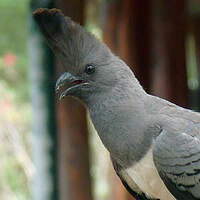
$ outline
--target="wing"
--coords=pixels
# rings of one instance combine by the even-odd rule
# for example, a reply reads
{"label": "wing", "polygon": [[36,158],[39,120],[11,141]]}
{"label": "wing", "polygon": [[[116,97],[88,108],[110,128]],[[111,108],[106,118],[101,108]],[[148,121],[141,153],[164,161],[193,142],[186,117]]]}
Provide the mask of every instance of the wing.
{"label": "wing", "polygon": [[184,133],[171,133],[163,130],[156,140],[155,145],[153,150],[153,154],[154,162],[158,171],[160,176],[168,189],[177,200],[196,200],[200,199],[200,141],[199,137],[200,135],[199,131],[195,128],[196,129],[191,129]]}

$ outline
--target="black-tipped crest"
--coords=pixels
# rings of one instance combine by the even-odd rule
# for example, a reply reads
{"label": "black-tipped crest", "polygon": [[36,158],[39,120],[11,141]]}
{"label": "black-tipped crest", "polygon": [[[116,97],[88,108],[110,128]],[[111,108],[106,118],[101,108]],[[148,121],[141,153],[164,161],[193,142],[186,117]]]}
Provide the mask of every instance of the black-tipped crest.
{"label": "black-tipped crest", "polygon": [[65,34],[67,26],[69,28],[73,26],[73,22],[69,19],[71,18],[66,19],[61,10],[54,8],[52,9],[40,8],[33,12],[34,19],[36,20],[36,21],[45,37],[52,42],[54,41],[55,42],[59,43],[59,41],[63,35],[64,34]]}
{"label": "black-tipped crest", "polygon": [[[85,69],[77,69],[81,66],[82,67],[88,64],[93,63],[99,62],[101,60],[105,61],[108,56],[110,52],[105,45],[98,40],[90,33],[89,33],[82,27],[78,24],[72,21],[69,17],[65,17],[61,11],[57,9],[51,9],[41,8],[34,11],[33,15],[48,43],[53,50],[55,54],[63,64],[67,71],[73,72],[76,68],[78,72],[79,71],[83,71]],[[94,58],[94,51],[97,54]]]}

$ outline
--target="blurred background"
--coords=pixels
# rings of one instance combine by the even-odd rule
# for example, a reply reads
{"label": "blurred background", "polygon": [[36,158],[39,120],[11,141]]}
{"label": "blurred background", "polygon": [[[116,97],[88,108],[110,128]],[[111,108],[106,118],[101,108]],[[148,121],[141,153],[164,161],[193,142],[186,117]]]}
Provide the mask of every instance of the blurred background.
{"label": "blurred background", "polygon": [[181,106],[190,108],[196,111],[200,111],[200,0],[194,0],[114,0],[0,0],[0,87],[0,108],[1,112],[0,125],[0,200],[58,200],[134,200],[124,189],[119,180],[113,171],[108,152],[104,148],[93,128],[86,110],[74,99],[68,98],[59,103],[54,92],[54,85],[56,79],[62,71],[59,61],[55,59],[45,42],[31,16],[32,11],[39,7],[51,8],[56,7],[61,9],[67,15],[84,26],[102,40],[131,67],[146,91],[169,100]]}

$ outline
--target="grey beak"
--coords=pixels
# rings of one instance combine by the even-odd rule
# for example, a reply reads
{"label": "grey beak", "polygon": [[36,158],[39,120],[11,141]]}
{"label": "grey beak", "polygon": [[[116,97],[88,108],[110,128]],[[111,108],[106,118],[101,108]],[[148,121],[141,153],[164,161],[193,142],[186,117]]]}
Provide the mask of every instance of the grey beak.
{"label": "grey beak", "polygon": [[71,74],[72,73],[66,72],[64,72],[59,78],[56,83],[55,89],[57,93],[58,93],[61,88],[62,86],[63,88],[63,86],[68,84],[70,86],[63,92],[62,92],[59,98],[60,100],[64,98],[65,96],[72,95],[73,95],[75,91],[76,92],[77,89],[84,86],[85,87],[86,87],[90,84],[84,80],[83,80],[76,76]]}
{"label": "grey beak", "polygon": [[59,92],[60,88],[66,84],[64,83],[71,83],[77,80],[77,77],[73,76],[72,74],[68,72],[64,72],[58,79],[56,83],[56,87],[55,88],[56,92]]}

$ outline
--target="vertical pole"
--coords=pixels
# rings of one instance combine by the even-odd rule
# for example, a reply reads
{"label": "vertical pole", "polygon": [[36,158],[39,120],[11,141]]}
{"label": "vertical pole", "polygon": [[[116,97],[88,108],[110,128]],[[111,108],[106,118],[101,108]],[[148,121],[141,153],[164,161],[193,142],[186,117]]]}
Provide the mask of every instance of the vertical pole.
{"label": "vertical pole", "polygon": [[[63,200],[69,199],[72,200],[92,200],[91,184],[91,180],[89,170],[89,157],[88,136],[88,132],[86,114],[86,110],[79,102],[72,98],[67,98],[59,103],[58,101],[57,110],[58,138],[59,146],[59,161],[60,199]],[[77,22],[83,25],[85,19],[84,15],[85,5],[85,0],[70,0],[66,1],[62,0],[57,0],[56,3],[57,7],[61,9],[64,13],[66,15],[70,17]],[[62,68],[57,60],[57,70],[59,75],[62,71],[63,73]]]}
{"label": "vertical pole", "polygon": [[118,37],[119,44],[118,49],[121,56],[135,73],[136,76],[146,91],[150,91],[150,79],[151,61],[150,56],[151,58],[150,48],[151,42],[150,44],[151,34],[151,8],[150,10],[151,0],[145,0],[141,1],[137,0],[123,0],[121,7],[121,13],[119,21],[118,30],[119,30]]}
{"label": "vertical pole", "polygon": [[150,91],[150,82],[151,56],[150,52],[151,26],[151,1],[125,0],[117,0],[107,4],[106,22],[104,28],[104,35],[105,41],[112,50],[119,55],[123,59],[124,59],[134,72],[137,78],[139,79],[145,90]]}
{"label": "vertical pole", "polygon": [[[29,51],[30,55],[30,75],[32,86],[32,99],[33,121],[33,130],[32,139],[33,143],[32,146],[35,169],[32,194],[33,194],[33,200],[58,200],[57,183],[57,153],[56,124],[55,113],[54,90],[54,65],[53,56],[51,52],[46,45],[34,21],[31,18]],[[54,4],[51,0],[43,2],[39,1],[31,1],[31,9],[32,11],[39,7],[50,7]]]}
{"label": "vertical pole", "polygon": [[199,16],[200,14],[194,17],[191,17],[190,21],[191,27],[192,30],[191,30],[195,41],[195,49],[196,57],[197,61],[198,71],[200,71],[200,26],[199,28],[200,22],[200,16]]}
{"label": "vertical pole", "polygon": [[185,60],[185,45],[186,11],[186,4],[185,0],[179,0],[175,1],[171,0],[167,1],[163,0],[152,0],[153,2],[154,33],[152,50],[153,54],[153,65],[154,67],[152,75],[154,77],[152,78],[153,82],[152,87],[153,93],[157,95],[165,98],[169,100],[182,106],[186,106],[188,104],[187,89],[186,67]]}
{"label": "vertical pole", "polygon": [[[189,20],[190,25],[190,29],[192,36],[193,38],[194,36],[195,48],[195,56],[197,67],[196,72],[197,70],[198,83],[200,83],[200,26],[200,13],[199,13],[194,16],[191,16]],[[194,90],[190,90],[190,104],[193,109],[200,111],[200,87],[198,84],[198,88]]]}

